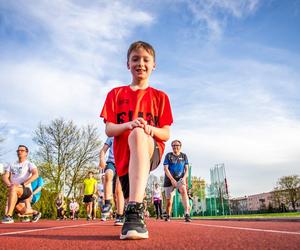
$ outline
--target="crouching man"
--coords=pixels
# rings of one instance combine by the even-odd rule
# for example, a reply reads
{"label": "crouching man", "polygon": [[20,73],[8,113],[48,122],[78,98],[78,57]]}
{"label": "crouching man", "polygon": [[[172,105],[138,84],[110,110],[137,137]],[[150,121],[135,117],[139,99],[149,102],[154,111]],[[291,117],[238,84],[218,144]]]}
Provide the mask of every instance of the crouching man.
{"label": "crouching man", "polygon": [[32,215],[32,222],[36,222],[41,218],[41,213],[32,209],[30,204],[32,195],[31,182],[38,178],[38,171],[36,166],[32,163],[27,160],[28,152],[28,148],[24,145],[19,145],[17,151],[18,161],[13,164],[7,166],[4,174],[2,178],[4,182],[9,190],[8,195],[8,201],[7,208],[5,212],[5,215],[2,220],[2,223],[13,223],[14,221],[12,216],[15,209],[20,214]]}

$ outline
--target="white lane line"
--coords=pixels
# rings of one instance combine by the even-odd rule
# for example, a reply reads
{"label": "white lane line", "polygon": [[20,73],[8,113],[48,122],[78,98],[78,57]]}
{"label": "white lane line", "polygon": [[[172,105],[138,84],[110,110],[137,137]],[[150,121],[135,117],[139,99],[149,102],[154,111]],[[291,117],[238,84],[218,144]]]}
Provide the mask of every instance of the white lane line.
{"label": "white lane line", "polygon": [[278,230],[260,229],[255,228],[239,227],[226,226],[220,225],[202,224],[191,223],[183,222],[179,222],[177,223],[183,224],[196,226],[209,227],[223,228],[230,229],[240,230],[251,231],[264,232],[271,233],[288,234],[296,235],[300,235],[300,232],[296,232],[284,231]]}
{"label": "white lane line", "polygon": [[[40,229],[35,229],[19,231],[3,233],[0,233],[0,236],[10,235],[26,233],[42,231],[53,230],[68,228],[82,227],[87,226],[101,224],[101,222],[97,222],[99,223],[84,224],[80,224],[67,226],[49,227]],[[103,225],[103,222],[102,223]]]}

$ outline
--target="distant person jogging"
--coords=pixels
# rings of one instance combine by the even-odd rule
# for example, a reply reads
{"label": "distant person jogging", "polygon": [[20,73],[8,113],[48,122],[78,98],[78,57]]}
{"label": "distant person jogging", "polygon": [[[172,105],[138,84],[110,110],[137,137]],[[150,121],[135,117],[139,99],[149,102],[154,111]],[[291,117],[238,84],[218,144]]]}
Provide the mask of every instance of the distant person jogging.
{"label": "distant person jogging", "polygon": [[181,150],[182,143],[178,140],[175,140],[171,142],[173,152],[169,152],[165,157],[164,163],[164,169],[165,173],[164,184],[165,193],[167,201],[166,209],[167,215],[165,220],[170,221],[172,207],[174,194],[176,189],[180,192],[182,199],[183,204],[185,211],[185,222],[191,222],[190,213],[189,198],[188,196],[186,182],[188,174],[189,163],[186,154],[182,153]]}
{"label": "distant person jogging", "polygon": [[133,79],[129,85],[114,88],[107,95],[101,114],[106,124],[105,130],[108,137],[114,137],[114,152],[116,168],[123,190],[124,198],[128,200],[128,204],[125,211],[125,220],[121,232],[120,239],[144,239],[149,237],[144,218],[144,209],[143,198],[149,174],[149,172],[157,168],[159,164],[165,148],[165,142],[170,138],[170,126],[173,121],[170,103],[167,95],[163,92],[149,86],[149,78],[155,66],[155,51],[151,45],[141,40],[130,45],[127,54],[127,67],[130,71]]}

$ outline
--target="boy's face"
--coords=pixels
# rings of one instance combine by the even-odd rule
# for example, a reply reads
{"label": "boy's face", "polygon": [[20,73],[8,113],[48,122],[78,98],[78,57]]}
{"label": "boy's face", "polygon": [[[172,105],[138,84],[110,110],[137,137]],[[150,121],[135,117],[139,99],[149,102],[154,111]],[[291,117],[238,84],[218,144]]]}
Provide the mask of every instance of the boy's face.
{"label": "boy's face", "polygon": [[139,48],[137,49],[132,51],[129,57],[129,60],[127,64],[128,68],[131,72],[134,81],[135,80],[145,80],[149,78],[153,69],[155,68],[155,64],[153,56],[147,52],[144,48]]}

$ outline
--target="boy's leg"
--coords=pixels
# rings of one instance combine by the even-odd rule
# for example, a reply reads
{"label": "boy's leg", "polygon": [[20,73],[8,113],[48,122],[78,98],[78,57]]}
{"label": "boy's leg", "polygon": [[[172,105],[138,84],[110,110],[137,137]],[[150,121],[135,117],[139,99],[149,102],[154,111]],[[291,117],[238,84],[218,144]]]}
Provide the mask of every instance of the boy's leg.
{"label": "boy's leg", "polygon": [[129,172],[129,187],[130,185],[129,194],[129,202],[143,202],[144,194],[149,174],[150,170],[150,160],[152,156],[154,149],[154,142],[153,138],[145,133],[143,129],[139,128],[135,128],[130,134],[128,138],[128,142],[130,151]]}
{"label": "boy's leg", "polygon": [[144,220],[144,206],[143,199],[150,169],[150,160],[154,154],[155,143],[153,138],[145,133],[143,129],[139,128],[134,128],[131,132],[128,138],[128,143],[130,151],[130,155],[128,175],[122,177],[122,183],[124,194],[124,198],[130,198],[125,212],[125,219],[120,238],[123,239],[143,239],[148,238],[148,232]]}

